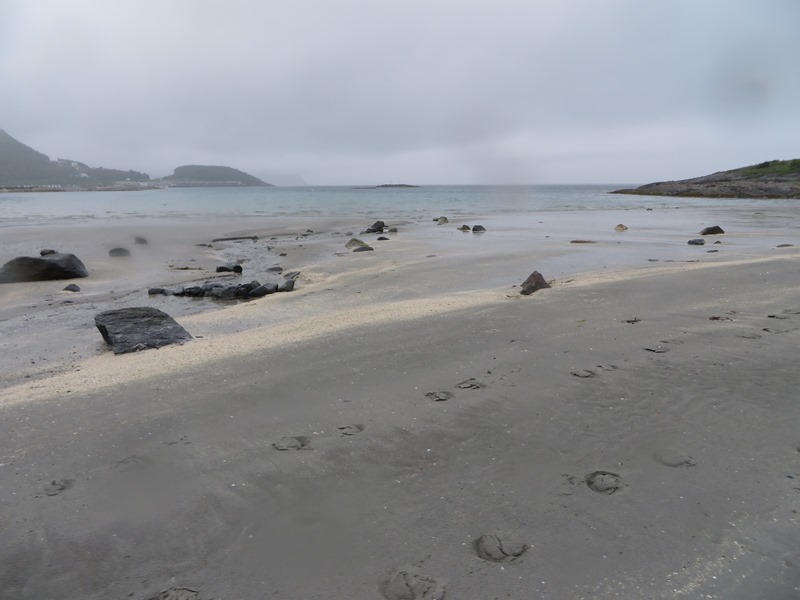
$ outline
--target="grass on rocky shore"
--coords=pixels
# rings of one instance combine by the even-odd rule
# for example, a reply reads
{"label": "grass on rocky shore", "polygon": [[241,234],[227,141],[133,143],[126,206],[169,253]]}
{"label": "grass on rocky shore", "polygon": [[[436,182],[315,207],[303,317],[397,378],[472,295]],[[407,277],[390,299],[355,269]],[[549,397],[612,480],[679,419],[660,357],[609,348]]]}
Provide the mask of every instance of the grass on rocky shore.
{"label": "grass on rocky shore", "polygon": [[796,175],[800,175],[800,159],[794,159],[790,160],[776,160],[768,161],[739,169],[740,174],[748,178],[752,177]]}

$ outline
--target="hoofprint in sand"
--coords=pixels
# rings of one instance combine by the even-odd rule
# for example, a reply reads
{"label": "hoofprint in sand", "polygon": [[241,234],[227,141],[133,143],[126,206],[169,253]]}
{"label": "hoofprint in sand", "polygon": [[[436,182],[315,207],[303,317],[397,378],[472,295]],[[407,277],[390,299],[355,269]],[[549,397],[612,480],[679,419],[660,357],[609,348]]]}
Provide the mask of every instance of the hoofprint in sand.
{"label": "hoofprint in sand", "polygon": [[[4,539],[0,557],[0,590],[11,598],[162,598],[342,597],[363,599],[528,597],[561,598],[790,597],[798,583],[792,564],[797,552],[798,458],[797,353],[800,337],[799,255],[791,248],[663,264],[664,260],[684,260],[686,249],[659,248],[658,262],[638,269],[559,276],[554,287],[523,298],[516,287],[534,268],[554,276],[542,263],[573,255],[554,252],[523,260],[487,245],[490,227],[479,251],[419,234],[388,240],[384,252],[315,257],[303,269],[308,278],[296,292],[179,319],[197,339],[185,345],[114,357],[106,352],[80,361],[76,368],[2,390],[0,494]],[[504,285],[468,284],[488,274],[508,279]]]}

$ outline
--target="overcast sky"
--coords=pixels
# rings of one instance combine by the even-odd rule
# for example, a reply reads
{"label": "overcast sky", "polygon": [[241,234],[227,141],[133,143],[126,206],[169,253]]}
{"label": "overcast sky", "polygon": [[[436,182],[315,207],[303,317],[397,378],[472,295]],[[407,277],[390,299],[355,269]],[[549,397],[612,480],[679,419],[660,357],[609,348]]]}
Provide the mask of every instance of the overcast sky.
{"label": "overcast sky", "polygon": [[140,170],[158,178],[181,164],[225,164],[280,184],[301,176],[308,184],[447,183],[631,183],[690,177],[771,159],[800,158],[800,0],[112,0],[0,0],[0,129],[49,156],[76,159],[93,166]]}

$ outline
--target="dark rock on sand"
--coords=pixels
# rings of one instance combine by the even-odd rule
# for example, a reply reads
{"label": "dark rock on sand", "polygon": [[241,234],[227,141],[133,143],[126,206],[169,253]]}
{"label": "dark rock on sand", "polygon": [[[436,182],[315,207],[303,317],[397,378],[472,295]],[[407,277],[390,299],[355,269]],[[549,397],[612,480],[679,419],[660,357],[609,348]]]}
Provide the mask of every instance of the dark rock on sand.
{"label": "dark rock on sand", "polygon": [[77,285],[73,283],[74,284],[68,284],[68,285],[64,287],[62,291],[76,292],[80,292],[81,288]]}
{"label": "dark rock on sand", "polygon": [[693,239],[688,241],[687,244],[690,245],[705,245],[705,240],[701,238],[696,238],[698,239]]}
{"label": "dark rock on sand", "polygon": [[371,226],[364,231],[367,233],[382,233],[386,225],[382,220],[378,220]]}
{"label": "dark rock on sand", "polygon": [[248,293],[248,297],[253,298],[257,298],[265,296],[279,291],[279,285],[272,283],[268,283],[259,286],[253,289]]}
{"label": "dark rock on sand", "polygon": [[130,256],[130,252],[128,249],[121,247],[110,249],[109,254],[110,257],[125,257]]}
{"label": "dark rock on sand", "polygon": [[148,295],[169,295],[169,291],[166,289],[162,287],[154,287],[148,289]]}
{"label": "dark rock on sand", "polygon": [[534,271],[522,284],[520,293],[523,295],[529,295],[541,289],[550,288],[551,286],[545,281],[543,276],[538,271]]}
{"label": "dark rock on sand", "polygon": [[88,277],[88,272],[83,263],[73,254],[56,253],[38,257],[17,257],[7,262],[0,270],[0,284],[5,283],[58,280]]}
{"label": "dark rock on sand", "polygon": [[473,545],[476,555],[486,561],[498,563],[509,563],[516,562],[525,552],[529,547],[529,545],[520,540],[517,536],[508,532],[495,531],[481,535],[478,539],[474,540]]}
{"label": "dark rock on sand", "polygon": [[469,232],[471,231],[471,227],[468,225],[465,224],[458,228],[458,229],[463,232]]}
{"label": "dark rock on sand", "polygon": [[294,280],[298,279],[302,272],[298,271],[289,271],[291,272],[284,273],[283,276],[286,279],[290,279]]}
{"label": "dark rock on sand", "polygon": [[216,272],[227,272],[242,273],[243,269],[241,265],[234,263],[228,263],[221,265],[217,266]]}
{"label": "dark rock on sand", "polygon": [[389,238],[384,236],[381,236],[376,239],[379,241],[389,241]]}
{"label": "dark rock on sand", "polygon": [[281,283],[278,287],[277,292],[289,292],[293,291],[296,281],[295,279],[288,279]]}
{"label": "dark rock on sand", "polygon": [[353,249],[353,252],[359,252],[372,251],[375,249],[367,245],[363,245],[365,246],[360,246]]}
{"label": "dark rock on sand", "polygon": [[171,317],[162,311],[149,307],[132,307],[106,311],[95,316],[95,324],[106,342],[111,346],[114,354],[119,354],[137,351],[149,348],[157,348],[171,344],[180,343],[192,339],[191,335]]}
{"label": "dark rock on sand", "polygon": [[58,254],[58,251],[54,249],[44,249],[40,250],[40,256],[45,256],[49,255]]}
{"label": "dark rock on sand", "polygon": [[436,219],[438,225],[441,225],[446,224],[449,222],[447,218],[443,216]]}
{"label": "dark rock on sand", "polygon": [[474,233],[478,233],[485,232],[486,230],[484,226],[480,225],[476,225],[472,227],[472,232]]}
{"label": "dark rock on sand", "polygon": [[590,240],[583,240],[579,239],[577,240],[571,240],[570,243],[573,244],[593,244],[597,242]]}
{"label": "dark rock on sand", "polygon": [[624,231],[628,230],[628,227],[625,225],[620,223],[614,227],[615,231],[621,232]]}
{"label": "dark rock on sand", "polygon": [[780,244],[775,247],[778,248],[784,248],[791,247],[795,246],[793,244],[785,243],[784,244]]}
{"label": "dark rock on sand", "polygon": [[390,227],[389,229],[388,227],[387,233],[398,233],[398,228],[396,227]]}
{"label": "dark rock on sand", "polygon": [[421,573],[416,566],[408,565],[393,570],[388,573],[379,581],[378,586],[379,591],[386,600],[443,600],[446,592],[446,580],[430,577]]}
{"label": "dark rock on sand", "polygon": [[711,226],[703,229],[700,233],[700,235],[713,235],[724,234],[725,232],[721,227],[717,226]]}
{"label": "dark rock on sand", "polygon": [[141,236],[136,236],[134,240],[135,243],[139,245],[147,245],[149,241],[145,238]]}
{"label": "dark rock on sand", "polygon": [[610,495],[621,489],[622,485],[620,475],[612,472],[604,471],[596,471],[586,475],[585,480],[587,485],[592,491],[603,494]]}
{"label": "dark rock on sand", "polygon": [[283,272],[283,268],[279,266],[274,266],[267,269],[268,272],[281,273]]}

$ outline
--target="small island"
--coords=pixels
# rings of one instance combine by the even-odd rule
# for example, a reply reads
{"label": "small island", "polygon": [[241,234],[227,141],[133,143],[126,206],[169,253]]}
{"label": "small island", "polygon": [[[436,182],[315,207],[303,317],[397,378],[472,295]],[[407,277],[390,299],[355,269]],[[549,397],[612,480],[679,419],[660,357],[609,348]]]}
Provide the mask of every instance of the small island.
{"label": "small island", "polygon": [[193,165],[183,165],[175,168],[173,174],[155,181],[171,187],[272,187],[271,184],[265,182],[256,177],[234,168],[223,166]]}
{"label": "small island", "polygon": [[660,196],[720,198],[742,198],[785,199],[800,198],[800,158],[790,160],[773,160],[749,166],[695,178],[683,180],[651,183],[636,188],[615,190],[609,193]]}

